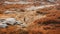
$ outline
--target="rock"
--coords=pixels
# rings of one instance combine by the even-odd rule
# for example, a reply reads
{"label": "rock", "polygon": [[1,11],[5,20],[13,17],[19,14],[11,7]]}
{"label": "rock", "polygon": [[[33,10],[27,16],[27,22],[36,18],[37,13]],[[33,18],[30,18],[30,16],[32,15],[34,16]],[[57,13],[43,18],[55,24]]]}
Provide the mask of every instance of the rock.
{"label": "rock", "polygon": [[24,23],[22,24],[21,25],[22,29],[23,28],[27,27],[27,25],[28,24]]}
{"label": "rock", "polygon": [[14,25],[19,25],[23,23],[19,21],[16,21]]}
{"label": "rock", "polygon": [[16,24],[16,22],[15,18],[7,18],[6,21],[6,23],[13,25],[15,22]]}
{"label": "rock", "polygon": [[0,28],[4,28],[8,26],[7,24],[0,23]]}
{"label": "rock", "polygon": [[6,20],[4,19],[0,19],[0,23],[4,22]]}
{"label": "rock", "polygon": [[57,0],[46,0],[50,2],[55,2]]}

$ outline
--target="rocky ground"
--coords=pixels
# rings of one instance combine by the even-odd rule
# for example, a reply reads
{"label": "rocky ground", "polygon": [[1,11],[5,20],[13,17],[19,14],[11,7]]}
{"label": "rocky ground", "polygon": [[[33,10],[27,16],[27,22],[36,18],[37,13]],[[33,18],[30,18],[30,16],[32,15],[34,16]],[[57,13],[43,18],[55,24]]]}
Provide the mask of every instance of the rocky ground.
{"label": "rocky ground", "polygon": [[60,34],[60,1],[59,3],[60,0],[0,0],[0,34]]}

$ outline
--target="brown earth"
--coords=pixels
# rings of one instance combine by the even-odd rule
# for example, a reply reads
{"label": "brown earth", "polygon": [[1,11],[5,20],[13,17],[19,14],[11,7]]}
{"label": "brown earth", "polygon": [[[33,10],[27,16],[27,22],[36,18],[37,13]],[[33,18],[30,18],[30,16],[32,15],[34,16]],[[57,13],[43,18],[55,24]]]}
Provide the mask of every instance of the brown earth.
{"label": "brown earth", "polygon": [[[24,4],[8,4],[8,5],[3,5],[4,3],[1,1],[1,3],[0,3],[0,18],[11,18],[11,17],[16,18],[17,20],[20,20],[22,22],[28,24],[27,26],[29,27],[21,27],[19,25],[9,25],[8,27],[5,28],[0,28],[0,34],[60,34],[60,5],[57,6],[54,6],[54,7],[48,7],[48,8],[38,9],[38,10],[31,10],[30,12],[29,10],[26,10],[23,8],[30,7],[30,6],[36,6],[36,5],[39,6],[39,3],[36,3],[36,4],[26,4],[25,6]],[[6,10],[11,10],[12,11],[12,14],[9,13],[4,13]],[[14,10],[12,10],[13,8]],[[19,11],[17,9],[19,9]],[[28,1],[31,1],[31,0]],[[59,1],[58,4],[59,4]],[[10,0],[11,1],[11,0]],[[46,1],[46,0],[45,0]],[[55,3],[54,3],[55,4]],[[37,4],[38,4],[38,5]],[[47,4],[46,4],[47,5]],[[15,12],[14,11],[15,11]],[[14,13],[13,13],[14,12]]]}

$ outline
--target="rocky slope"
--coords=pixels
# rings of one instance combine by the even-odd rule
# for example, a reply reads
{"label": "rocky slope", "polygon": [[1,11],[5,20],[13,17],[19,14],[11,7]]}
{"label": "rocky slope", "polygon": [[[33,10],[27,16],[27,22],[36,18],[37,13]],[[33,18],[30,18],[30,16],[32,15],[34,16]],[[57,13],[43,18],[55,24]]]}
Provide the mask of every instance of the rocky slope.
{"label": "rocky slope", "polygon": [[60,3],[59,2],[60,0],[0,0],[0,34],[60,34]]}

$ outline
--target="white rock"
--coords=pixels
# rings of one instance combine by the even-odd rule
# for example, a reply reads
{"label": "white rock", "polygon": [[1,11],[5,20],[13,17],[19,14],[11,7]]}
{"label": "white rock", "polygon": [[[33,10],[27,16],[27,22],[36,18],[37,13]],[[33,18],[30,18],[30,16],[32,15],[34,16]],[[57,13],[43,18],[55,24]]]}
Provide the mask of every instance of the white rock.
{"label": "white rock", "polygon": [[55,2],[57,0],[47,0],[50,2]]}
{"label": "white rock", "polygon": [[11,13],[12,11],[7,10],[3,13]]}
{"label": "white rock", "polygon": [[3,3],[10,4],[30,4],[32,2],[27,2],[23,1],[13,2],[6,1]]}
{"label": "white rock", "polygon": [[7,18],[6,21],[6,23],[8,23],[12,25],[15,23],[16,23],[16,19],[14,18]]}
{"label": "white rock", "polygon": [[14,9],[10,10],[7,10],[3,13],[8,14],[12,14],[16,12],[11,10],[13,10]]}
{"label": "white rock", "polygon": [[4,28],[9,25],[1,23],[0,24],[0,28]]}
{"label": "white rock", "polygon": [[49,7],[53,6],[52,7],[56,5],[60,5],[58,4],[54,4],[52,5],[53,4],[49,5],[38,6],[34,7],[36,6],[32,6],[24,9],[29,10],[34,10],[41,9]]}

